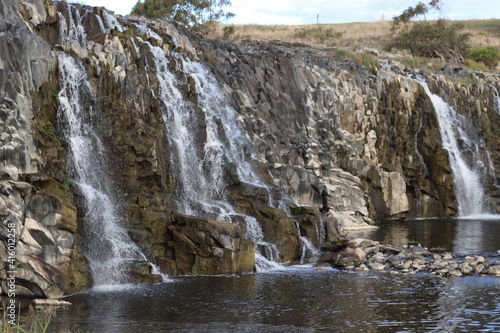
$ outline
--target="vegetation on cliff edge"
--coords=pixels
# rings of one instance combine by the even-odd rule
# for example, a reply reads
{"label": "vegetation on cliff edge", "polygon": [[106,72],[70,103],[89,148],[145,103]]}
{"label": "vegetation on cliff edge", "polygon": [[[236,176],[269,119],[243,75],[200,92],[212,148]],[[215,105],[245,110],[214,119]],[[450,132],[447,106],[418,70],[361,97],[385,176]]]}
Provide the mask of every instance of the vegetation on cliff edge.
{"label": "vegetation on cliff edge", "polygon": [[421,2],[414,7],[410,7],[401,14],[393,18],[393,24],[392,29],[397,32],[396,36],[390,45],[392,47],[409,50],[413,56],[417,56],[463,62],[470,48],[470,33],[463,32],[465,26],[460,23],[452,23],[449,21],[441,18],[435,21],[428,21],[425,16],[431,11],[440,11],[443,4],[440,0],[433,0],[427,5]]}
{"label": "vegetation on cliff edge", "polygon": [[131,15],[143,15],[150,18],[157,18],[181,22],[201,31],[206,36],[212,38],[219,24],[234,16],[233,13],[225,11],[225,7],[230,6],[231,0],[139,0],[132,10]]}

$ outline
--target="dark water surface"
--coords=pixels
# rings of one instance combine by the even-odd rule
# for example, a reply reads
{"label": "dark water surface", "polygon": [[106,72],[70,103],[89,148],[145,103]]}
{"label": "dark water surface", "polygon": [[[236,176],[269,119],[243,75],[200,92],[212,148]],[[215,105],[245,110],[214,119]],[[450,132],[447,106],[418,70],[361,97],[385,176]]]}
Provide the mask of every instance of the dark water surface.
{"label": "dark water surface", "polygon": [[420,244],[423,246],[435,251],[448,251],[461,254],[475,254],[480,255],[493,253],[500,249],[500,216],[496,215],[475,218],[459,219],[420,219],[400,221],[389,221],[382,225],[379,229],[367,231],[350,232],[350,236],[370,238],[386,244],[395,245],[407,245]]}
{"label": "dark water surface", "polygon": [[448,279],[420,275],[402,276],[392,276],[386,273],[356,273],[329,269],[320,272],[311,267],[300,266],[281,271],[275,271],[240,277],[188,277],[174,278],[172,282],[154,285],[144,285],[116,290],[91,291],[66,298],[73,306],[59,309],[51,324],[50,332],[75,331],[79,329],[89,329],[93,332],[307,332],[323,331],[328,332],[464,332],[483,331],[500,332],[500,278],[487,278],[471,277]]}
{"label": "dark water surface", "polygon": [[[441,278],[428,275],[392,275],[380,272],[362,273],[327,269],[320,271],[308,266],[293,266],[279,271],[271,271],[243,277],[178,277],[167,283],[153,285],[125,286],[93,290],[66,298],[73,306],[59,309],[52,319],[49,332],[110,332],[135,332],[139,333],[164,332],[424,332],[500,332],[500,278],[486,277]],[[434,219],[391,222],[373,232],[361,234],[388,244],[408,244],[419,243],[426,247],[466,254],[491,254],[500,248],[500,219],[490,218],[477,219]]]}

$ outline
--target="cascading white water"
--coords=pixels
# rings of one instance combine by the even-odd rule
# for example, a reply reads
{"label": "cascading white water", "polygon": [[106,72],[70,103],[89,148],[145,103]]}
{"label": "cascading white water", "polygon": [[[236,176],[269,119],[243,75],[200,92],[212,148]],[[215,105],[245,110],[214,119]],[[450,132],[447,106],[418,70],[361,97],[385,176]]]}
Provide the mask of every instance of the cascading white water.
{"label": "cascading white water", "polygon": [[[320,250],[316,249],[307,237],[301,235],[300,227],[299,223],[295,217],[291,213],[290,207],[286,204],[285,200],[291,200],[289,199],[281,199],[278,205],[278,208],[286,213],[288,217],[292,219],[296,224],[299,236],[301,248],[301,255],[300,262],[301,264],[308,263],[316,262],[320,254]],[[318,235],[319,237],[319,232]]]}
{"label": "cascading white water", "polygon": [[494,108],[498,115],[499,113],[500,115],[500,97],[497,89],[495,86],[491,85],[493,92],[493,96]]}
{"label": "cascading white water", "polygon": [[[246,160],[244,149],[249,147],[236,124],[234,111],[227,106],[223,96],[214,82],[210,81],[208,73],[201,64],[184,60],[184,70],[194,81],[198,98],[198,107],[203,113],[204,126],[197,127],[200,123],[198,111],[190,101],[186,100],[176,86],[177,80],[169,70],[169,62],[162,49],[145,42],[153,56],[154,66],[159,87],[156,95],[163,105],[163,118],[169,140],[176,153],[173,157],[178,167],[179,179],[176,190],[177,205],[180,213],[226,222],[237,222],[244,221],[243,226],[245,237],[255,243],[257,248],[265,246],[269,261],[256,250],[256,264],[257,270],[276,267],[276,262],[279,258],[279,252],[275,246],[264,241],[263,232],[257,220],[253,217],[238,213],[228,201],[225,180],[225,168],[228,162],[234,164],[241,181],[261,187],[265,187]],[[200,151],[200,143],[195,138],[206,137]],[[221,142],[220,135],[221,127],[227,142]]]}
{"label": "cascading white water", "polygon": [[115,29],[120,32],[123,32],[124,30],[123,28],[116,18],[110,14],[105,10],[102,11],[102,12],[105,30],[104,32],[106,33],[110,33],[112,29]]}
{"label": "cascading white water", "polygon": [[[488,173],[488,168],[481,159],[478,145],[468,133],[465,119],[461,116],[448,104],[440,97],[430,92],[426,82],[422,80],[418,80],[431,100],[434,108],[436,112],[443,148],[447,150],[449,154],[449,160],[452,171],[456,198],[458,204],[459,216],[463,217],[488,214],[487,208],[484,203],[485,199],[485,192],[480,178]],[[470,163],[467,163],[464,157],[464,152],[470,155]]]}
{"label": "cascading white water", "polygon": [[[422,128],[423,124],[423,120],[421,116],[419,119],[419,126],[414,136],[414,146],[415,152],[419,160],[421,166],[419,171],[419,175],[424,174],[428,174],[428,170],[423,157],[420,152],[418,148],[418,137]],[[414,187],[414,192],[416,201],[416,205],[417,217],[421,217],[422,213],[421,192],[421,191],[420,187],[415,186],[417,187]]]}
{"label": "cascading white water", "polygon": [[58,14],[59,29],[60,37],[60,43],[65,44],[73,40],[77,41],[83,46],[87,46],[87,36],[84,28],[82,24],[81,25],[82,19],[80,13],[77,7],[76,7],[71,4],[67,4],[69,25],[68,23],[63,15],[59,11]]}
{"label": "cascading white water", "polygon": [[[129,237],[125,229],[121,226],[115,204],[108,192],[110,186],[106,176],[106,155],[103,145],[91,125],[91,112],[84,108],[91,93],[91,88],[87,80],[87,75],[84,67],[80,61],[62,52],[57,52],[59,63],[59,78],[60,90],[58,96],[59,100],[58,121],[69,147],[69,168],[68,177],[77,186],[84,200],[85,208],[85,219],[86,247],[85,254],[89,262],[92,275],[95,285],[130,283],[126,267],[136,261],[147,261],[146,257]],[[153,266],[156,273],[159,271]]]}
{"label": "cascading white water", "polygon": [[162,41],[162,38],[155,32],[148,27],[147,27],[146,23],[142,22],[143,21],[134,22],[134,23],[137,29],[137,34],[140,35],[145,35],[149,40],[149,38],[153,38],[157,40]]}
{"label": "cascading white water", "polygon": [[[250,149],[248,142],[244,137],[237,125],[236,120],[236,113],[227,103],[217,84],[206,68],[199,63],[186,60],[184,62],[184,71],[194,79],[199,98],[198,100],[200,108],[204,111],[207,128],[207,143],[205,146],[205,156],[213,155],[211,151],[215,147],[215,155],[219,155],[219,150],[232,162],[236,165],[239,179],[243,182],[252,184],[258,187],[268,188],[255,173],[245,155],[245,151]],[[219,139],[217,121],[220,121],[223,127],[225,135],[228,141],[228,145],[223,145]]]}

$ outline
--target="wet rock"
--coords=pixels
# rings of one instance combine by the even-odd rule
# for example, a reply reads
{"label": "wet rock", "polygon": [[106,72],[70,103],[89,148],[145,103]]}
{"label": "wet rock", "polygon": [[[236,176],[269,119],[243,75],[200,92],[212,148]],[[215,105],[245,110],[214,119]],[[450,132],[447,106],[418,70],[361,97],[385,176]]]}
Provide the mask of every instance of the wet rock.
{"label": "wet rock", "polygon": [[448,272],[448,274],[449,276],[460,277],[463,275],[461,271],[456,269],[450,269]]}
{"label": "wet rock", "polygon": [[131,282],[136,284],[153,283],[157,283],[162,281],[162,276],[152,273],[153,269],[152,265],[148,262],[142,261],[136,261],[138,262],[133,262],[127,265],[127,271],[126,275],[130,278]]}
{"label": "wet rock", "polygon": [[[456,259],[453,254],[449,253],[442,254],[429,253],[428,250],[419,246],[402,246],[398,249],[369,240],[361,238],[357,238],[345,241],[343,249],[330,249],[331,252],[324,252],[320,258],[320,262],[327,262],[335,267],[342,267],[346,269],[350,269],[363,270],[367,267],[372,270],[377,271],[388,270],[393,275],[395,271],[407,274],[421,273],[442,276],[450,276],[457,277],[474,274],[479,275],[487,272],[493,276],[499,262],[493,262],[489,260],[485,260],[483,256],[469,256],[465,257],[461,260]],[[373,251],[376,247],[378,251]],[[490,268],[492,273],[489,273]]]}
{"label": "wet rock", "polygon": [[500,276],[500,265],[496,265],[498,266],[494,266],[490,267],[488,271],[487,272],[489,275]]}
{"label": "wet rock", "polygon": [[474,270],[474,268],[472,266],[468,265],[463,265],[461,268],[461,273],[462,271],[463,275],[466,275],[471,274]]}
{"label": "wet rock", "polygon": [[480,274],[484,271],[485,267],[484,265],[480,264],[476,266],[474,266],[473,270],[474,268],[474,273],[476,274]]}
{"label": "wet rock", "polygon": [[377,271],[380,271],[385,269],[385,265],[382,264],[377,262],[371,262],[369,265],[370,268]]}
{"label": "wet rock", "polygon": [[173,235],[173,250],[175,254],[174,258],[177,271],[176,273],[182,275],[203,275],[226,274],[244,274],[253,272],[255,267],[255,256],[253,243],[243,238],[241,230],[236,224],[212,221],[205,219],[177,214],[174,214],[172,218],[172,224],[169,228]]}
{"label": "wet rock", "polygon": [[430,266],[431,269],[435,270],[439,270],[444,268],[448,265],[447,261],[440,259],[436,259],[438,260],[434,260]]}
{"label": "wet rock", "polygon": [[452,254],[448,253],[445,253],[442,258],[444,260],[450,260],[454,258]]}
{"label": "wet rock", "polygon": [[404,250],[399,254],[402,256],[412,259],[422,259],[424,255],[429,255],[429,252],[425,249],[424,249],[420,246],[413,246],[409,248]]}
{"label": "wet rock", "polygon": [[33,305],[38,308],[41,307],[49,307],[58,306],[56,307],[63,306],[71,306],[72,304],[71,302],[55,299],[35,299],[31,301]]}

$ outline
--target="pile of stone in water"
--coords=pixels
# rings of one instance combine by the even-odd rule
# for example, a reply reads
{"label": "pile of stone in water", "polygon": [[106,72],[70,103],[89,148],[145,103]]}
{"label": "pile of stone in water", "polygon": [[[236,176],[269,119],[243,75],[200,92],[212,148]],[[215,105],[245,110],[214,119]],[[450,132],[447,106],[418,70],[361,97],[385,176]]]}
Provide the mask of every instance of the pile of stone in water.
{"label": "pile of stone in water", "polygon": [[342,267],[346,269],[368,272],[369,270],[384,271],[394,274],[404,273],[409,274],[420,272],[441,276],[453,276],[457,277],[469,275],[487,276],[485,275],[500,276],[500,250],[488,257],[459,255],[450,253],[432,253],[419,245],[413,246],[388,246],[372,240],[358,238],[346,241],[342,250],[334,252],[332,247],[324,246],[320,262],[327,263],[335,267]]}

